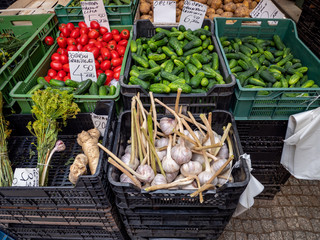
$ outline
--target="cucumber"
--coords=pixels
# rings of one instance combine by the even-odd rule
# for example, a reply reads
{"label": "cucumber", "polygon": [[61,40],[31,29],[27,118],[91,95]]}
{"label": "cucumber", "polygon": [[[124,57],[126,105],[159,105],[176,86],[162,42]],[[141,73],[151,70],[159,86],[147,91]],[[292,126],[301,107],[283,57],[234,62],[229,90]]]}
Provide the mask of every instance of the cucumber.
{"label": "cucumber", "polygon": [[212,61],[212,69],[214,70],[218,70],[219,66],[219,62],[218,55],[215,51],[213,54],[212,52],[212,58],[213,56]]}
{"label": "cucumber", "polygon": [[80,83],[79,87],[74,91],[74,95],[80,95],[86,92],[90,87],[92,83],[92,80],[90,79],[88,79]]}
{"label": "cucumber", "polygon": [[165,59],[166,59],[166,55],[164,54],[165,53],[161,54],[152,53],[148,55],[148,59],[151,60],[153,60],[157,62],[157,61],[161,61]]}
{"label": "cucumber", "polygon": [[179,42],[176,37],[171,37],[169,41],[169,45],[174,49],[178,56],[182,56],[183,54],[183,52],[182,47],[181,47]]}
{"label": "cucumber", "polygon": [[200,47],[198,47],[191,49],[190,50],[183,53],[183,56],[187,56],[191,55],[195,53],[198,53],[203,51],[203,49],[200,45]]}
{"label": "cucumber", "polygon": [[200,85],[201,81],[205,76],[206,75],[202,72],[197,73],[194,77],[193,75],[192,79],[191,77],[190,84],[192,88],[196,88]]}
{"label": "cucumber", "polygon": [[100,86],[99,89],[99,96],[106,96],[108,93],[106,86]]}
{"label": "cucumber", "polygon": [[149,72],[140,72],[140,75],[139,73],[138,78],[144,81],[153,81],[155,77],[155,75],[153,73]]}
{"label": "cucumber", "polygon": [[112,85],[111,84],[108,95],[111,95],[109,96],[115,95],[116,91],[116,87]]}
{"label": "cucumber", "polygon": [[162,71],[160,75],[161,75],[161,77],[171,82],[172,82],[179,79],[179,77],[175,75],[165,71]]}
{"label": "cucumber", "polygon": [[295,84],[299,81],[300,77],[298,74],[295,74],[291,76],[289,80],[289,85],[291,85]]}
{"label": "cucumber", "polygon": [[235,59],[231,59],[229,62],[229,65],[230,69],[231,69],[237,66],[238,64],[238,63]]}
{"label": "cucumber", "polygon": [[309,88],[313,87],[313,86],[315,82],[312,80],[308,80],[308,81],[304,83],[301,87],[302,88]]}
{"label": "cucumber", "polygon": [[190,62],[199,69],[203,68],[202,67],[202,65],[200,61],[196,58],[192,56],[190,59]]}
{"label": "cucumber", "polygon": [[239,59],[240,57],[239,53],[229,53],[225,54],[227,59]]}
{"label": "cucumber", "polygon": [[99,87],[97,83],[96,82],[92,82],[92,83],[89,89],[89,94],[92,95],[98,95],[99,93]]}
{"label": "cucumber", "polygon": [[130,44],[130,48],[131,52],[136,53],[137,51],[137,42],[135,40],[131,40]]}
{"label": "cucumber", "polygon": [[105,73],[102,73],[98,76],[97,81],[98,82],[96,82],[98,86],[99,87],[104,85],[107,79],[107,77]]}
{"label": "cucumber", "polygon": [[155,42],[164,38],[167,36],[166,33],[162,32],[159,32],[155,34],[151,39],[151,41]]}
{"label": "cucumber", "polygon": [[143,88],[147,90],[149,88],[150,84],[149,82],[146,82],[136,77],[132,76],[129,78],[129,81],[134,85],[139,85]]}
{"label": "cucumber", "polygon": [[68,78],[65,82],[65,85],[70,87],[77,88],[79,87],[79,82],[69,79]]}
{"label": "cucumber", "polygon": [[164,54],[165,54],[169,57],[171,58],[173,56],[177,56],[177,54],[171,50],[166,46],[163,46],[162,49]]}
{"label": "cucumber", "polygon": [[186,83],[184,84],[172,82],[173,83],[171,83],[167,86],[169,87],[171,92],[177,92],[178,88],[181,88],[183,93],[190,93],[192,89],[191,86],[190,86],[187,84]]}
{"label": "cucumber", "polygon": [[250,77],[252,78],[249,78],[248,83],[253,84],[251,85],[266,87],[266,84],[262,81],[258,79],[254,78]]}
{"label": "cucumber", "polygon": [[138,54],[132,53],[132,58],[139,64],[141,64],[139,65],[145,68],[148,68],[149,66],[149,64],[147,60],[146,61],[143,57],[136,55]]}
{"label": "cucumber", "polygon": [[276,81],[276,80],[272,74],[267,70],[265,70],[260,73],[260,77],[264,80],[268,82],[275,83]]}
{"label": "cucumber", "polygon": [[37,84],[29,90],[26,94],[29,94],[27,95],[32,94],[34,93],[34,92],[43,88],[45,86],[43,84],[39,83]]}
{"label": "cucumber", "polygon": [[280,37],[278,36],[280,35],[274,35],[273,38],[275,45],[278,50],[282,50],[286,47],[285,46],[282,41]]}
{"label": "cucumber", "polygon": [[166,65],[164,69],[164,71],[171,73],[174,68],[174,62],[171,60],[169,60],[169,61]]}
{"label": "cucumber", "polygon": [[189,62],[186,66],[186,67],[191,75],[194,76],[196,75],[198,69],[197,68],[197,67],[190,63]]}
{"label": "cucumber", "polygon": [[50,84],[42,77],[38,77],[37,79],[37,83],[40,84],[41,84],[45,87],[43,88],[46,88],[50,87]]}
{"label": "cucumber", "polygon": [[50,80],[50,84],[51,86],[60,87],[64,87],[65,85],[66,84],[62,81],[54,79],[52,79]]}
{"label": "cucumber", "polygon": [[170,87],[167,86],[163,84],[159,83],[154,83],[156,84],[151,84],[150,87],[149,91],[156,93],[160,93],[158,94],[165,93],[170,93]]}

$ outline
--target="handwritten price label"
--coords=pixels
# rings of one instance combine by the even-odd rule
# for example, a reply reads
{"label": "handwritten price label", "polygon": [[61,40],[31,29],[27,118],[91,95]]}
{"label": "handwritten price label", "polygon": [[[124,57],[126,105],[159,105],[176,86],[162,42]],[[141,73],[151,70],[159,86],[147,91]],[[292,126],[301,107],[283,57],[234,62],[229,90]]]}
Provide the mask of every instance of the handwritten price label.
{"label": "handwritten price label", "polygon": [[69,63],[71,78],[73,80],[80,82],[90,79],[94,81],[97,81],[96,71],[94,58],[93,53],[89,52],[69,51],[68,53],[69,59]]}
{"label": "handwritten price label", "polygon": [[174,1],[154,1],[153,4],[154,18],[154,22],[157,23],[175,23],[176,21],[176,2]]}
{"label": "handwritten price label", "polygon": [[92,123],[93,121],[94,127],[98,129],[102,137],[104,136],[105,131],[107,123],[108,117],[107,115],[98,115],[94,113],[91,113]]}
{"label": "handwritten price label", "polygon": [[91,21],[97,21],[100,25],[106,27],[110,32],[110,28],[108,19],[103,2],[102,0],[98,0],[94,1],[80,1],[85,21],[85,22],[89,27]]}
{"label": "handwritten price label", "polygon": [[207,6],[203,4],[196,2],[185,0],[180,20],[179,25],[183,25],[188,29],[195,30],[201,28],[207,9]]}
{"label": "handwritten price label", "polygon": [[284,14],[269,0],[261,0],[258,5],[254,8],[250,14],[251,17],[254,18],[284,18]]}
{"label": "handwritten price label", "polygon": [[34,187],[38,187],[39,185],[39,169],[37,168],[16,168],[14,174],[13,183],[12,181],[12,186],[19,186]]}

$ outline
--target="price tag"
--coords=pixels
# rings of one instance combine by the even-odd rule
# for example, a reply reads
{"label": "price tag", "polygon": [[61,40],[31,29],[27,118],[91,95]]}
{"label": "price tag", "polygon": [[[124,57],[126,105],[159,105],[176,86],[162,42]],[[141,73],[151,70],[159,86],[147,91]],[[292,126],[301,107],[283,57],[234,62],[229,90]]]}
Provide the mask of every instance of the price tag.
{"label": "price tag", "polygon": [[250,14],[251,17],[254,18],[283,18],[286,16],[269,0],[261,0],[258,5],[254,8]]}
{"label": "price tag", "polygon": [[12,181],[12,186],[19,186],[34,187],[38,187],[39,185],[39,169],[37,168],[16,168],[14,174],[13,183]]}
{"label": "price tag", "polygon": [[203,4],[197,2],[186,0],[184,4],[180,20],[179,25],[183,25],[188,29],[195,30],[201,28],[207,9],[207,6]]}
{"label": "price tag", "polygon": [[84,81],[88,79],[90,79],[96,82],[97,80],[95,64],[93,53],[89,52],[69,51],[68,53],[69,61],[69,65],[70,69],[71,79],[79,82]]}
{"label": "price tag", "polygon": [[95,1],[80,1],[84,17],[86,25],[89,26],[91,21],[97,21],[100,25],[106,27],[111,32],[108,19],[104,5],[103,1],[101,0],[97,0]]}
{"label": "price tag", "polygon": [[153,1],[154,23],[175,23],[176,21],[176,2],[174,1]]}
{"label": "price tag", "polygon": [[107,123],[108,117],[107,115],[96,115],[95,113],[91,113],[91,117],[94,125],[94,127],[98,129],[102,137],[104,136],[105,131]]}

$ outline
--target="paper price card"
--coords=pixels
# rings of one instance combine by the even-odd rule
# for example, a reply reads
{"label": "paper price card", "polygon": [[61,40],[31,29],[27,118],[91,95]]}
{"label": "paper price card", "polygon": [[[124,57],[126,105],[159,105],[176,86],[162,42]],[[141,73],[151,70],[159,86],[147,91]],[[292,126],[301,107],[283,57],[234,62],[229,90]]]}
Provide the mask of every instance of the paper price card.
{"label": "paper price card", "polygon": [[106,27],[110,32],[110,28],[108,19],[104,5],[103,1],[101,0],[97,0],[95,1],[80,1],[85,21],[85,22],[89,28],[90,26],[90,22],[93,21],[97,21],[100,25]]}
{"label": "paper price card", "polygon": [[16,168],[14,174],[13,183],[12,181],[12,186],[35,187],[38,187],[39,185],[39,169],[37,168]]}
{"label": "paper price card", "polygon": [[98,129],[102,137],[104,136],[105,131],[107,123],[108,117],[107,115],[96,115],[95,113],[91,113],[92,123],[93,121],[94,127]]}
{"label": "paper price card", "polygon": [[254,8],[250,14],[251,17],[254,18],[283,18],[285,17],[283,13],[269,0],[261,0],[258,5]]}
{"label": "paper price card", "polygon": [[68,54],[69,59],[69,63],[71,79],[80,82],[90,79],[96,82],[97,80],[95,64],[93,53],[89,52],[69,51]]}
{"label": "paper price card", "polygon": [[197,2],[185,0],[180,20],[179,25],[183,25],[188,29],[195,30],[201,28],[207,9],[207,6],[203,4]]}
{"label": "paper price card", "polygon": [[154,1],[153,4],[154,18],[154,22],[157,23],[175,23],[176,21],[176,2],[174,1]]}

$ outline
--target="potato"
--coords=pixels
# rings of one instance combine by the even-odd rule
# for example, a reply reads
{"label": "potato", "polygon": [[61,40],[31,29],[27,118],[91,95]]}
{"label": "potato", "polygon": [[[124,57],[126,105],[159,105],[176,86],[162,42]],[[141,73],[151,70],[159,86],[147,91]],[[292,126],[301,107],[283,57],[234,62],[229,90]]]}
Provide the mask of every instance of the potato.
{"label": "potato", "polygon": [[224,11],[224,10],[220,8],[215,11],[216,13],[217,14],[221,15]]}
{"label": "potato", "polygon": [[248,8],[246,7],[240,7],[239,9],[238,7],[234,13],[234,16],[237,17],[248,17],[250,12]]}
{"label": "potato", "polygon": [[254,9],[257,5],[257,2],[254,1],[250,3],[249,7],[250,9]]}
{"label": "potato", "polygon": [[209,19],[213,20],[213,19],[216,14],[214,13],[210,13],[208,16]]}
{"label": "potato", "polygon": [[142,15],[140,19],[150,19],[148,20],[153,21],[153,17],[149,15]]}
{"label": "potato", "polygon": [[208,9],[206,13],[207,17],[208,16],[211,14],[215,14],[215,9],[211,8],[208,8]]}
{"label": "potato", "polygon": [[229,3],[233,3],[233,0],[224,0],[223,3],[224,1],[224,5],[228,4]]}
{"label": "potato", "polygon": [[211,7],[215,9],[215,10],[220,8],[222,4],[222,1],[220,0],[212,0]]}
{"label": "potato", "polygon": [[244,1],[242,0],[233,0],[234,3],[242,3]]}
{"label": "potato", "polygon": [[153,15],[153,11],[149,11],[148,15],[152,16]]}
{"label": "potato", "polygon": [[229,3],[223,6],[224,11],[229,12],[234,12],[236,9],[236,5],[233,3]]}
{"label": "potato", "polygon": [[236,8],[244,7],[246,6],[242,3],[236,3]]}
{"label": "potato", "polygon": [[207,3],[207,0],[193,0],[200,3],[205,4]]}
{"label": "potato", "polygon": [[184,5],[184,3],[185,2],[181,1],[179,2],[178,3],[177,8],[182,10]]}
{"label": "potato", "polygon": [[142,2],[141,4],[140,2],[140,12],[143,14],[148,14],[151,9],[151,4],[150,4],[146,2]]}
{"label": "potato", "polygon": [[215,14],[214,17],[221,17],[221,15],[219,14]]}
{"label": "potato", "polygon": [[211,6],[212,0],[207,0],[207,3],[205,3],[209,6]]}
{"label": "potato", "polygon": [[181,15],[182,11],[180,9],[176,9],[176,16],[177,16]]}
{"label": "potato", "polygon": [[177,17],[176,21],[179,22],[181,17],[181,15],[177,16]]}
{"label": "potato", "polygon": [[249,0],[244,0],[243,3],[243,5],[247,7],[248,9],[250,5],[250,4]]}
{"label": "potato", "polygon": [[221,17],[224,17],[228,18],[233,17],[233,12],[225,12],[221,14]]}

